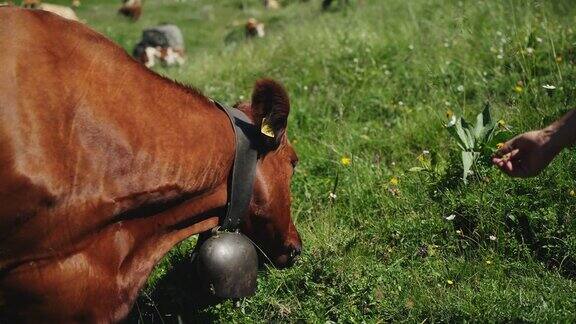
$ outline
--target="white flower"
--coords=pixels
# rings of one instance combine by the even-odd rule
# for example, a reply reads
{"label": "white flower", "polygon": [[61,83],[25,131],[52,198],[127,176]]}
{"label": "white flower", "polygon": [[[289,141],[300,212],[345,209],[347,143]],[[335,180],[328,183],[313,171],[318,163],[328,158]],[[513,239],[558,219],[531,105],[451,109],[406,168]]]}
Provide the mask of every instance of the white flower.
{"label": "white flower", "polygon": [[244,96],[242,95],[241,94],[238,98],[240,99],[238,100],[244,100]]}
{"label": "white flower", "polygon": [[337,196],[335,193],[331,192],[329,194],[329,198],[334,200],[335,198],[336,200]]}
{"label": "white flower", "polygon": [[454,220],[456,216],[455,214],[452,214],[444,218],[447,220],[450,221]]}
{"label": "white flower", "polygon": [[306,92],[308,90],[308,86],[305,85],[303,88]]}
{"label": "white flower", "polygon": [[459,85],[457,88],[457,89],[459,92],[463,92],[464,90],[464,86],[463,85]]}
{"label": "white flower", "polygon": [[536,39],[538,43],[542,43],[543,41],[543,39],[539,37],[536,38]]}
{"label": "white flower", "polygon": [[430,154],[429,150],[423,150],[422,153],[423,154],[425,155]]}
{"label": "white flower", "polygon": [[557,88],[553,85],[546,84],[542,86],[545,89],[550,90],[554,90]]}
{"label": "white flower", "polygon": [[405,104],[401,101],[399,101],[398,104],[399,106],[403,106]]}
{"label": "white flower", "polygon": [[497,240],[496,236],[492,235],[490,235],[489,238],[491,241],[496,241]]}
{"label": "white flower", "polygon": [[532,54],[534,51],[535,50],[531,47],[528,47],[526,50],[528,54]]}
{"label": "white flower", "polygon": [[503,59],[503,55],[502,54],[498,54],[497,57],[499,59]]}
{"label": "white flower", "polygon": [[414,46],[411,44],[407,47],[411,50],[414,50]]}
{"label": "white flower", "polygon": [[447,42],[445,42],[444,45],[445,48],[447,48],[451,45]]}

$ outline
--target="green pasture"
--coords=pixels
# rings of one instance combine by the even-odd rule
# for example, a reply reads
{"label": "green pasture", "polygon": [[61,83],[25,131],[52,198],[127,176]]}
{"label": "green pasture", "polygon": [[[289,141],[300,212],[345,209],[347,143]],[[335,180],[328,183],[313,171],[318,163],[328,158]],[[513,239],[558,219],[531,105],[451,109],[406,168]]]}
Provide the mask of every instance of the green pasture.
{"label": "green pasture", "polygon": [[[289,134],[301,160],[292,184],[293,202],[292,215],[304,241],[304,253],[295,267],[282,271],[271,269],[261,272],[257,295],[251,299],[198,309],[189,305],[194,285],[186,283],[186,270],[180,270],[181,276],[166,280],[193,248],[193,238],[176,247],[156,269],[130,318],[134,321],[174,322],[179,317],[186,321],[251,322],[576,322],[576,150],[564,151],[543,174],[533,179],[511,180],[489,165],[487,156],[482,156],[464,185],[459,150],[444,126],[450,113],[472,119],[489,103],[495,119],[513,134],[541,127],[576,105],[576,7],[570,0],[460,0],[352,0],[349,5],[337,4],[323,13],[319,0],[284,0],[282,10],[266,11],[259,0],[146,0],[142,20],[133,23],[115,14],[120,0],[84,0],[77,13],[87,23],[131,52],[143,28],[166,21],[182,27],[187,44],[187,63],[179,68],[156,68],[157,72],[202,90],[205,94],[228,104],[250,98],[252,84],[260,77],[271,77],[284,83],[292,99]],[[241,25],[251,16],[266,23],[266,38],[245,41]],[[546,90],[543,85],[554,85],[556,90]]]}

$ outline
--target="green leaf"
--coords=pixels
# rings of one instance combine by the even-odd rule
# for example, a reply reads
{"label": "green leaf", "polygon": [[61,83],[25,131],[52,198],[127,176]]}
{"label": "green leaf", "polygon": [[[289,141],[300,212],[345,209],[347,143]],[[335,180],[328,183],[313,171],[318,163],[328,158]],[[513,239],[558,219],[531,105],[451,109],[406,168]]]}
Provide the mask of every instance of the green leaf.
{"label": "green leaf", "polygon": [[470,173],[471,169],[479,155],[479,153],[477,152],[467,151],[463,151],[461,152],[463,167],[463,180],[466,185],[467,183],[467,178]]}
{"label": "green leaf", "polygon": [[464,144],[464,148],[467,150],[470,150],[474,148],[474,141],[472,136],[470,132],[468,123],[462,118],[458,118],[458,119],[455,126],[456,126],[456,130],[458,134]]}
{"label": "green leaf", "polygon": [[446,128],[451,136],[455,139],[457,144],[461,150],[465,150],[466,149],[466,145],[465,144],[462,140],[458,133],[457,133],[455,125],[449,125],[451,126],[447,126]]}
{"label": "green leaf", "polygon": [[474,138],[475,136],[477,146],[476,149],[480,149],[487,142],[489,142],[494,133],[496,125],[492,120],[490,109],[490,105],[486,102],[484,109],[481,113],[477,115],[476,120],[476,124],[474,130]]}

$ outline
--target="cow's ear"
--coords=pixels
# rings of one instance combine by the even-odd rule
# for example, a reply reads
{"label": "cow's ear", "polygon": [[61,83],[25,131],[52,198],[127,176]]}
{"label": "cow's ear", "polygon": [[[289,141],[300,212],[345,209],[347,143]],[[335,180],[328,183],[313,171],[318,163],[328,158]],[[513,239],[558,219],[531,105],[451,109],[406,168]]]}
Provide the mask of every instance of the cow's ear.
{"label": "cow's ear", "polygon": [[265,144],[265,148],[271,150],[275,150],[282,141],[286,131],[288,117],[290,109],[290,104],[288,95],[282,84],[270,79],[261,79],[256,82],[253,92],[251,101],[252,114],[254,123],[261,131],[261,135]]}

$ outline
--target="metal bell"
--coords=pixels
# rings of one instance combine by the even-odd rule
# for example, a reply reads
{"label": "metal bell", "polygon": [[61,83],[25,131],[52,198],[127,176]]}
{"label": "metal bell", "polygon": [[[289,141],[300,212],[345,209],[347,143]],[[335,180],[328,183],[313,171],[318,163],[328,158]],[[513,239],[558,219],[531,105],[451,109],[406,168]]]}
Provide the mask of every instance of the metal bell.
{"label": "metal bell", "polygon": [[242,298],[254,295],[257,284],[258,258],[257,252],[252,242],[242,234],[237,232],[216,232],[215,234],[204,241],[198,250],[195,259],[198,273],[209,292],[213,295],[220,298]]}

